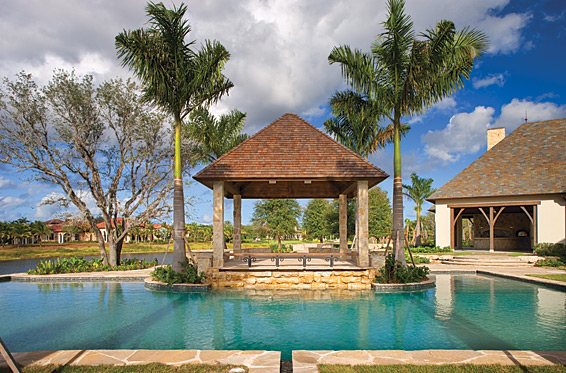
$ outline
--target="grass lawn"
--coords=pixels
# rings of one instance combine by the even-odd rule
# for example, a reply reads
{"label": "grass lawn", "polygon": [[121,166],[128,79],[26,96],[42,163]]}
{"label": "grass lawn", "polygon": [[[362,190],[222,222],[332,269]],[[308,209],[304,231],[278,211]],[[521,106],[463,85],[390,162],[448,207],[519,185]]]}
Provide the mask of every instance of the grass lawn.
{"label": "grass lawn", "polygon": [[488,372],[499,373],[530,372],[535,373],[566,372],[566,366],[562,365],[546,366],[512,366],[490,365],[477,365],[468,364],[464,365],[376,365],[374,366],[360,365],[351,366],[347,365],[318,365],[320,373],[391,373],[396,372],[419,373],[480,373]]}
{"label": "grass lawn", "polygon": [[566,274],[542,274],[544,275],[538,274],[529,274],[528,276],[540,278],[548,279],[566,282]]}
{"label": "grass lawn", "polygon": [[[0,261],[20,259],[38,259],[56,257],[87,256],[90,255],[97,256],[99,251],[97,242],[69,242],[71,243],[58,244],[46,243],[41,246],[37,244],[18,247],[10,246],[0,247]],[[161,253],[165,252],[167,248],[167,244],[132,243],[127,243],[123,245],[122,253]],[[190,246],[192,250],[206,250],[211,249],[211,242],[189,242]],[[242,248],[248,248],[269,247],[270,243],[264,242],[255,242],[253,243],[242,243]],[[172,243],[169,247],[168,252],[171,253],[173,249]],[[231,250],[232,244],[228,242],[227,247]]]}
{"label": "grass lawn", "polygon": [[[179,373],[183,372],[198,373],[226,373],[236,367],[242,368],[248,373],[248,368],[242,366],[222,365],[188,364],[177,367],[163,364],[153,363],[154,364],[142,365],[120,366],[96,366],[92,367],[88,366],[57,366],[53,365],[43,366],[31,366],[25,367],[22,371],[25,373],[84,373],[136,373],[140,372],[155,373]],[[7,368],[0,368],[0,373],[7,373],[12,372]]]}

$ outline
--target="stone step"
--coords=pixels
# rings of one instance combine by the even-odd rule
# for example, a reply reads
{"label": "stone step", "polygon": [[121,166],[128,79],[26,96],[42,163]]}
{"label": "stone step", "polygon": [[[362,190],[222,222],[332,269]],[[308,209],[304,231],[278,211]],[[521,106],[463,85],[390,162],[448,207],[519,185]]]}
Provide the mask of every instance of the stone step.
{"label": "stone step", "polygon": [[450,259],[442,260],[442,264],[460,265],[479,266],[484,266],[507,267],[519,267],[532,266],[532,263],[524,262],[519,259],[513,260],[488,260],[465,258],[462,259],[454,257],[456,258]]}
{"label": "stone step", "polygon": [[519,262],[521,263],[525,261],[517,257],[494,257],[496,256],[488,257],[481,257],[461,256],[455,256],[450,260],[454,261],[465,262],[479,262],[502,263],[514,263]]}

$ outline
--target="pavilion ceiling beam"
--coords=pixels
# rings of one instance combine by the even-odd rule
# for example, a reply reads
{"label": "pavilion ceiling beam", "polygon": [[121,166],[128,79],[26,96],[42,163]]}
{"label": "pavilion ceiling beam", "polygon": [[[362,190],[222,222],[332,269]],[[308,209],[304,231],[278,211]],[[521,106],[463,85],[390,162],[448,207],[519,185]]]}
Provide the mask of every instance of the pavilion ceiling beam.
{"label": "pavilion ceiling beam", "polygon": [[240,188],[236,187],[235,186],[233,183],[229,182],[224,182],[224,185],[225,193],[229,193],[233,195],[240,195],[241,193]]}
{"label": "pavilion ceiling beam", "polygon": [[339,194],[344,194],[349,195],[356,191],[357,191],[357,182],[355,181],[353,181],[344,189],[342,193]]}

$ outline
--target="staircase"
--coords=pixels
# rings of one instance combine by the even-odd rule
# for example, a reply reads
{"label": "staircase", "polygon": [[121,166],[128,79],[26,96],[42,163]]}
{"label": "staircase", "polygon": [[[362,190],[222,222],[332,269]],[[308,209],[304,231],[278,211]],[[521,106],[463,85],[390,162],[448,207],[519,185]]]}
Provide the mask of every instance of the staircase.
{"label": "staircase", "polygon": [[446,259],[442,260],[442,264],[459,265],[481,266],[504,267],[529,267],[534,265],[534,262],[528,263],[530,262],[519,257],[488,255],[468,255],[464,256],[455,256],[450,259]]}

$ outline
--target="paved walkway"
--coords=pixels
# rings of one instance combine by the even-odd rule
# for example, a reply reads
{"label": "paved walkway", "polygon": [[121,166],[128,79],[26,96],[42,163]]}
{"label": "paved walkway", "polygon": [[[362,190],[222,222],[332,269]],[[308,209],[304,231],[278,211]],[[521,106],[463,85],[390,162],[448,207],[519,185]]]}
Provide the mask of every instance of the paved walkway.
{"label": "paved walkway", "polygon": [[[58,365],[87,366],[108,365],[133,365],[148,364],[156,362],[171,365],[194,364],[205,364],[242,365],[247,367],[250,373],[279,373],[280,367],[281,353],[277,351],[270,351],[252,350],[248,351],[234,350],[64,350],[60,351],[39,351],[15,353],[13,355],[19,366],[38,365],[42,366],[51,364]],[[0,367],[7,367],[7,365],[0,355]]]}
{"label": "paved walkway", "polygon": [[404,364],[427,365],[456,364],[467,364],[536,365],[566,364],[566,351],[556,352],[510,351],[503,351],[491,350],[487,351],[463,350],[421,350],[417,351],[385,350],[372,351],[368,350],[340,351],[293,351],[293,373],[318,373],[317,364],[371,365],[391,365]]}

